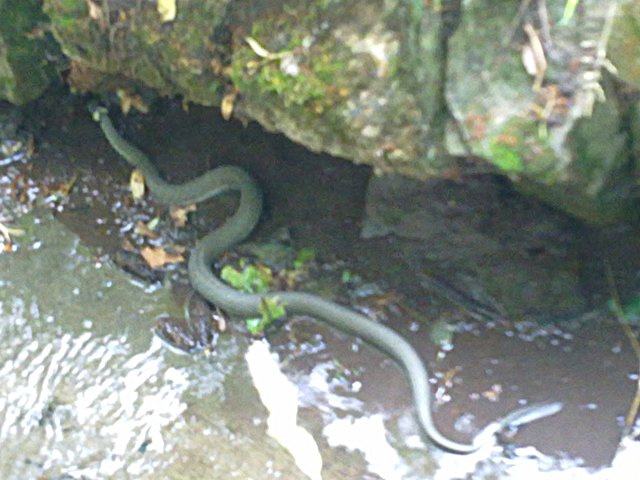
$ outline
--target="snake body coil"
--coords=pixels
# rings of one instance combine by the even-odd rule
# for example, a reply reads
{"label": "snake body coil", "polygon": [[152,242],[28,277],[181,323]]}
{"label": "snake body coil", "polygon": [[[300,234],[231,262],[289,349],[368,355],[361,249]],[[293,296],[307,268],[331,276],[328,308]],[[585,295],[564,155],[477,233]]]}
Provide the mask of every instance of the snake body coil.
{"label": "snake body coil", "polygon": [[219,228],[211,232],[198,241],[190,256],[188,267],[190,279],[194,288],[207,299],[221,308],[239,316],[254,316],[260,314],[259,307],[263,298],[277,296],[286,307],[287,313],[306,315],[316,318],[342,331],[359,337],[386,353],[403,368],[410,383],[418,419],[425,433],[436,445],[451,452],[463,454],[474,452],[493,440],[494,434],[510,425],[519,424],[556,413],[562,406],[558,403],[543,403],[522,408],[485,427],[469,445],[448,439],[437,430],[431,415],[430,390],[426,368],[417,353],[407,341],[393,330],[347,308],[312,294],[295,292],[274,292],[264,296],[239,292],[221,281],[213,274],[211,266],[215,259],[230,247],[246,238],[258,222],[262,208],[262,195],[254,180],[243,169],[232,166],[220,166],[191,181],[178,185],[170,184],[161,178],[160,174],[146,155],[121,137],[114,128],[104,108],[95,106],[92,110],[94,118],[100,125],[109,143],[129,164],[142,170],[149,188],[155,199],[164,203],[176,205],[203,201],[228,191],[240,192],[240,202],[237,211]]}

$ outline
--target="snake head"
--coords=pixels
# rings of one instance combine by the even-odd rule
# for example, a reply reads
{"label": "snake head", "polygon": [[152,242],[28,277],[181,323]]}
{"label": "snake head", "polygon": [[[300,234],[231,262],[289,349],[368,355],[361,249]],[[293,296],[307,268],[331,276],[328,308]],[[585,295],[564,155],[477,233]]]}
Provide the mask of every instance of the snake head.
{"label": "snake head", "polygon": [[102,117],[107,115],[108,111],[106,108],[95,101],[90,101],[87,108],[92,115],[93,120],[99,123]]}

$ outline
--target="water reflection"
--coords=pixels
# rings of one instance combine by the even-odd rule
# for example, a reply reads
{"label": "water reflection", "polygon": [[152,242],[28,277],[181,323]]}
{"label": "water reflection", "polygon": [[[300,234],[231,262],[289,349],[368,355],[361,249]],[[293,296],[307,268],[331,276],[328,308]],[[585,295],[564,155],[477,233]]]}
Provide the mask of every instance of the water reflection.
{"label": "water reflection", "polygon": [[[161,289],[145,292],[107,262],[100,263],[48,215],[40,221],[34,218],[25,246],[41,240],[40,249],[21,248],[17,253],[0,257],[0,479],[59,478],[302,478],[290,455],[266,435],[265,412],[252,385],[243,359],[247,339],[229,334],[221,335],[213,356],[174,356],[150,332],[157,315],[171,311]],[[301,419],[319,444],[325,467],[322,472],[324,480],[349,478],[408,479],[501,478],[553,480],[557,478],[636,478],[638,449],[625,466],[622,459],[611,469],[592,472],[580,467],[577,460],[545,456],[529,448],[511,449],[506,456],[499,446],[476,458],[445,454],[421,440],[410,401],[401,401],[384,408],[371,394],[386,395],[373,378],[384,382],[398,371],[379,368],[381,377],[346,375],[336,359],[349,358],[333,336],[325,335],[321,342],[315,337],[297,353],[286,347],[283,364],[297,358],[311,365],[309,370],[293,368],[286,374],[300,389]],[[357,359],[369,373],[375,368],[367,364],[363,346]],[[317,324],[304,330],[317,332]]]}
{"label": "water reflection", "polygon": [[322,430],[331,448],[344,447],[350,450],[361,452],[368,465],[369,471],[378,475],[385,480],[399,480],[407,478],[410,470],[396,448],[391,445],[387,437],[387,431],[381,414],[356,418],[349,416],[334,420]]}
{"label": "water reflection", "polygon": [[75,477],[99,478],[150,473],[166,464],[168,447],[166,436],[173,430],[181,428],[181,415],[187,407],[181,396],[189,384],[189,375],[184,369],[168,367],[160,353],[161,343],[156,338],[146,351],[132,355],[125,336],[95,336],[89,331],[76,335],[68,333],[57,336],[47,332],[33,333],[24,320],[24,303],[17,301],[8,307],[0,305],[0,377],[0,438],[3,448],[0,477],[4,479],[53,478],[63,475]]}
{"label": "water reflection", "polygon": [[480,461],[471,457],[455,458],[448,456],[442,459],[433,480],[445,480],[471,478],[481,480],[488,480],[496,478],[514,480],[619,480],[634,480],[638,478],[638,458],[640,458],[640,443],[628,441],[624,442],[614,459],[611,466],[598,469],[582,467],[580,459],[545,455],[533,447],[523,447],[511,449],[510,456],[494,456]]}

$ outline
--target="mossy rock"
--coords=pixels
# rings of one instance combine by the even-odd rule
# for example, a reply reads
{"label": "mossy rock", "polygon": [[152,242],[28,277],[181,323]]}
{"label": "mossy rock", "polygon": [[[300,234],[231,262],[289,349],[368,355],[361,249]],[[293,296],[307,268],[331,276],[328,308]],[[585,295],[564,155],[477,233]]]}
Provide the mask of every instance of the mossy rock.
{"label": "mossy rock", "polygon": [[71,61],[73,86],[77,89],[101,90],[105,86],[94,78],[98,71],[128,86],[134,81],[154,89],[162,95],[180,96],[186,101],[209,106],[221,104],[223,99],[235,95],[234,113],[237,117],[257,120],[267,129],[280,132],[312,149],[370,164],[379,171],[398,171],[410,176],[426,177],[438,174],[449,167],[431,153],[434,134],[425,120],[439,110],[438,84],[442,69],[437,57],[440,14],[418,2],[403,0],[366,2],[327,0],[306,3],[293,0],[270,2],[236,2],[226,1],[178,2],[175,20],[163,21],[154,2],[139,2],[68,0],[44,0],[44,9],[51,19],[52,31]]}
{"label": "mossy rock", "polygon": [[55,69],[46,61],[44,34],[36,28],[47,20],[42,13],[39,0],[0,0],[0,97],[16,104],[24,104],[38,97],[48,86],[55,76]]}
{"label": "mossy rock", "polygon": [[216,42],[216,31],[226,20],[225,14],[228,2],[209,0],[198,2],[180,2],[176,19],[169,21],[163,19],[158,11],[156,2],[122,2],[111,0],[104,2],[88,2],[84,0],[44,0],[43,7],[50,19],[52,31],[65,53],[72,61],[86,69],[121,78],[121,84],[129,86],[131,81],[151,87],[163,95],[181,95],[188,101],[210,106],[219,104],[224,82],[217,73],[217,65],[221,64],[221,47]]}
{"label": "mossy rock", "polygon": [[626,0],[619,6],[613,25],[609,42],[609,51],[608,58],[616,68],[618,77],[636,88],[640,88],[640,3],[634,0]]}
{"label": "mossy rock", "polygon": [[[77,90],[108,91],[120,88],[152,87],[157,93],[208,106],[231,105],[236,118],[256,120],[268,130],[279,132],[315,151],[322,151],[372,166],[376,173],[394,173],[420,179],[460,175],[458,156],[475,158],[475,170],[504,173],[519,187],[590,223],[608,223],[634,218],[634,176],[637,169],[637,108],[622,99],[618,86],[607,79],[596,46],[606,28],[609,2],[581,0],[573,17],[565,24],[559,24],[567,0],[546,0],[548,19],[541,18],[536,2],[497,2],[490,0],[427,2],[404,0],[360,2],[353,0],[281,0],[266,2],[219,0],[177,3],[177,17],[163,20],[156,2],[124,2],[120,0],[44,0],[43,6],[51,21],[51,30],[71,62],[70,82]],[[532,47],[532,35],[542,42],[548,67],[536,82],[524,69],[522,51]],[[634,34],[637,16],[627,20],[618,13],[610,48],[614,48],[618,26]],[[637,13],[637,6],[629,0],[620,2],[620,12]],[[110,81],[100,82],[100,74]]]}
{"label": "mossy rock", "polygon": [[[627,102],[622,101],[619,91],[597,60],[597,49],[589,46],[598,44],[607,25],[608,4],[592,0],[582,0],[573,18],[566,24],[559,23],[565,4],[564,0],[548,1],[549,31],[545,33],[537,10],[532,6],[522,15],[518,1],[508,5],[487,0],[466,1],[462,24],[450,41],[447,95],[451,110],[464,134],[472,154],[485,159],[512,180],[518,189],[533,195],[589,223],[603,224],[635,219],[638,211],[633,192],[637,159],[631,146],[634,141],[628,122],[638,112]],[[543,45],[547,68],[538,85],[535,78],[527,73],[521,55],[536,39]]]}
{"label": "mossy rock", "polygon": [[[440,16],[432,10],[412,10],[405,1],[387,2],[324,1],[314,3],[282,2],[282,8],[275,8],[247,21],[247,30],[236,36],[231,63],[231,80],[241,93],[241,110],[270,130],[279,131],[315,151],[322,151],[371,165],[379,172],[393,171],[423,178],[441,173],[440,159],[428,158],[431,130],[427,117],[439,108],[437,94],[440,63],[436,56]],[[418,39],[408,37],[412,21],[423,33]],[[271,55],[265,58],[246,39],[253,39]]]}

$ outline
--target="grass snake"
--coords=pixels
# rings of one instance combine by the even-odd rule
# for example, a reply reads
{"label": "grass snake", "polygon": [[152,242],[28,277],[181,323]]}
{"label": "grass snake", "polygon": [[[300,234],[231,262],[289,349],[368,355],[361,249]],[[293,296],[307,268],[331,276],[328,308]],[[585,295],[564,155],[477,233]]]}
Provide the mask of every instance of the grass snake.
{"label": "grass snake", "polygon": [[[246,317],[260,314],[259,307],[264,296],[239,292],[216,277],[212,270],[213,261],[235,244],[243,240],[250,234],[260,218],[262,207],[262,194],[254,179],[243,169],[233,166],[220,166],[188,182],[177,185],[166,182],[150,160],[144,153],[124,139],[115,129],[104,107],[92,106],[90,110],[111,146],[131,165],[141,170],[145,177],[147,186],[157,201],[167,204],[176,205],[199,202],[230,191],[240,192],[240,201],[237,210],[221,227],[210,232],[198,241],[189,258],[188,268],[190,280],[194,288],[209,301],[233,314]],[[407,340],[391,329],[345,307],[313,294],[298,292],[271,292],[266,297],[277,296],[289,314],[307,315],[318,319],[339,330],[359,337],[387,354],[403,368],[410,384],[419,423],[430,440],[443,449],[460,454],[471,453],[494,441],[494,435],[502,430],[554,414],[562,408],[559,402],[533,404],[517,410],[502,418],[489,424],[476,435],[471,443],[461,443],[445,437],[435,426],[431,411],[431,394],[426,367],[417,353]]]}

